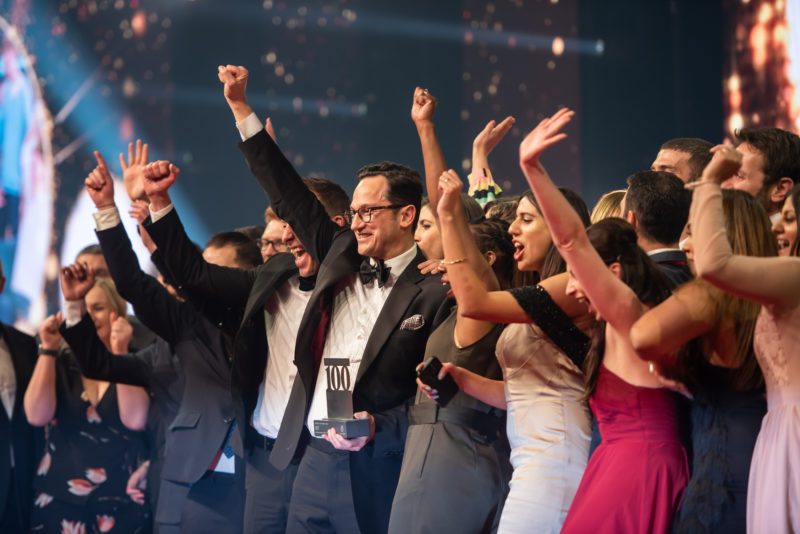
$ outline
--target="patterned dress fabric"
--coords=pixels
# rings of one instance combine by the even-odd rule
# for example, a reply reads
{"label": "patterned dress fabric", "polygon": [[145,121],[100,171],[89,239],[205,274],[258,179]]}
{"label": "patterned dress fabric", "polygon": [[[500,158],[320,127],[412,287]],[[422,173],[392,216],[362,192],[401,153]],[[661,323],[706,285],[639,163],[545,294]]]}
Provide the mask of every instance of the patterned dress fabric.
{"label": "patterned dress fabric", "polygon": [[79,369],[71,353],[67,351],[58,357],[56,364],[56,385],[57,405],[55,417],[47,426],[45,447],[34,480],[35,490],[31,526],[33,532],[58,532],[73,533],[96,532],[146,532],[150,529],[149,506],[135,504],[127,495],[125,490],[129,476],[141,461],[147,458],[145,441],[142,433],[129,431],[122,423],[119,414],[116,385],[110,384],[96,406],[90,403],[84,391]]}

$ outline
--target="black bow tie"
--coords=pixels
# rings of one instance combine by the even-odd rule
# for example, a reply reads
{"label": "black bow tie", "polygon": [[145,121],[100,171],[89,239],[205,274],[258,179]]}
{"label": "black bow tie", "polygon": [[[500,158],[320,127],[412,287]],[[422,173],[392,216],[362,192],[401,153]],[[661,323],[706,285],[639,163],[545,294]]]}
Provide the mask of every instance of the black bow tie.
{"label": "black bow tie", "polygon": [[377,279],[378,287],[383,287],[389,277],[390,267],[386,267],[383,260],[377,260],[377,263],[374,267],[370,262],[368,258],[365,258],[360,265],[359,274],[360,279],[363,284],[369,284],[373,279]]}

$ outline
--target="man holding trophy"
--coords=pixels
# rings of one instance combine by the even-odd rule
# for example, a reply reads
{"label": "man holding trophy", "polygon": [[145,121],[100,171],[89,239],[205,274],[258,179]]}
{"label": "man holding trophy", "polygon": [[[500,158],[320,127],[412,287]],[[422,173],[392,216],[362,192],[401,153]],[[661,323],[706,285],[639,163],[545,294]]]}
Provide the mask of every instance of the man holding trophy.
{"label": "man holding trophy", "polygon": [[417,172],[400,164],[385,162],[361,168],[347,217],[350,228],[340,228],[327,217],[321,205],[262,126],[244,97],[248,72],[242,67],[219,67],[219,76],[243,141],[240,145],[252,172],[266,192],[276,213],[292,227],[308,253],[321,263],[315,286],[300,325],[295,353],[297,376],[270,460],[279,470],[287,464],[305,438],[310,440],[298,470],[289,511],[287,532],[386,532],[393,496],[398,479],[408,421],[407,408],[416,391],[415,367],[421,359],[429,333],[447,316],[449,305],[439,276],[422,275],[415,267],[425,259],[413,240],[422,196],[422,180]]}

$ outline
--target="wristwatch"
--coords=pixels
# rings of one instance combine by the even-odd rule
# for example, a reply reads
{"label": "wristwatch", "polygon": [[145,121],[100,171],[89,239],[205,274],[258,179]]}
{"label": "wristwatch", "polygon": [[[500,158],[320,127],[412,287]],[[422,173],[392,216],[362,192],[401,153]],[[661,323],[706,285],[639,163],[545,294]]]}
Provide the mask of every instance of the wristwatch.
{"label": "wristwatch", "polygon": [[38,354],[40,355],[44,355],[53,357],[57,357],[59,354],[59,349],[48,349],[39,344],[38,349]]}

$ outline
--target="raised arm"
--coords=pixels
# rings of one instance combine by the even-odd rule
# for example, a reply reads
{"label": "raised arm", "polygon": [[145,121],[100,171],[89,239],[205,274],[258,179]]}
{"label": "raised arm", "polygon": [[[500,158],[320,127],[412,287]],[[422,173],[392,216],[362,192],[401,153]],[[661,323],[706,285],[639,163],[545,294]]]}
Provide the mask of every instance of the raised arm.
{"label": "raised arm", "polygon": [[[128,428],[135,431],[144,430],[147,421],[149,406],[149,396],[145,388],[117,383],[118,408],[121,422]],[[134,329],[124,317],[118,317],[112,311],[111,316],[111,326],[110,341],[112,353],[116,355],[128,354],[129,344]]]}
{"label": "raised arm", "polygon": [[434,217],[438,217],[436,210],[439,199],[438,183],[440,175],[447,169],[444,157],[436,134],[433,118],[438,100],[426,89],[416,87],[414,92],[411,113],[411,117],[416,127],[420,141],[424,163],[426,187]]}
{"label": "raised arm", "polygon": [[478,172],[483,172],[488,176],[489,163],[488,162],[488,156],[490,153],[505,136],[514,124],[516,120],[511,116],[507,116],[499,125],[492,119],[486,126],[475,138],[473,142],[472,161],[472,172],[474,176]]}
{"label": "raised arm", "polygon": [[497,281],[488,263],[475,244],[465,219],[459,196],[463,184],[455,171],[449,170],[442,174],[437,187],[442,197],[438,207],[447,277],[457,302],[460,315],[475,319],[508,323],[515,322],[529,322],[528,317],[511,294],[506,291],[499,291]]}
{"label": "raised arm", "polygon": [[[150,209],[153,213],[152,222],[144,224],[145,228],[158,249],[159,263],[163,262],[173,282],[179,286],[188,289],[190,298],[206,299],[226,305],[243,309],[247,301],[256,272],[217,266],[205,261],[201,253],[189,238],[172,204],[169,194],[169,189],[175,182],[180,170],[165,160],[149,164],[144,171],[144,189],[151,201]],[[161,216],[156,219],[156,212]]]}
{"label": "raised arm", "polygon": [[135,355],[124,353],[113,355],[102,342],[97,335],[96,330],[89,315],[85,313],[76,324],[69,326],[65,323],[61,324],[60,331],[72,351],[81,370],[81,374],[87,378],[136,386],[150,387],[152,383],[152,367],[148,364],[149,359],[142,355],[152,350],[152,346],[144,349]]}
{"label": "raised arm", "polygon": [[275,213],[290,225],[308,253],[320,262],[325,258],[333,238],[341,229],[327,214],[322,204],[305,185],[297,172],[256,117],[246,100],[246,87],[248,72],[244,67],[228,65],[218,69],[219,80],[224,84],[224,95],[235,118],[243,140],[240,146],[251,172],[264,190]]}
{"label": "raised arm", "polygon": [[137,317],[149,328],[159,336],[170,342],[176,342],[192,325],[194,317],[187,317],[185,306],[177,300],[156,280],[142,271],[120,219],[119,213],[113,201],[113,184],[102,156],[95,152],[98,163],[97,167],[90,173],[85,182],[86,189],[99,211],[95,216],[97,224],[97,235],[112,278],[120,295],[134,306]]}
{"label": "raised arm", "polygon": [[[467,223],[460,198],[462,184],[457,174],[451,169],[442,174],[437,187],[440,195],[438,206],[440,217],[440,227],[445,255],[441,265],[446,269],[454,266],[458,272],[458,266],[464,264],[470,266],[476,284],[481,286],[483,291],[487,292],[499,289],[499,284],[493,270],[476,245]],[[462,312],[459,302],[459,314],[456,320],[454,336],[462,347],[471,344],[482,338],[493,328],[495,323],[471,318]]]}
{"label": "raised arm", "polygon": [[626,332],[644,310],[635,293],[608,268],[590,243],[583,225],[578,215],[552,181],[538,159],[543,151],[566,137],[560,130],[569,123],[575,112],[564,107],[551,117],[545,119],[525,138],[520,146],[520,165],[532,190],[538,201],[543,216],[547,222],[554,243],[576,278],[580,281],[589,300],[602,317],[616,330]]}
{"label": "raised arm", "polygon": [[720,183],[737,172],[741,164],[741,156],[732,146],[718,145],[712,149],[713,155],[694,191],[690,217],[693,233],[695,266],[699,276],[725,291],[743,298],[782,309],[791,309],[800,304],[800,257],[752,257],[733,254],[726,235]]}
{"label": "raised arm", "polygon": [[[56,356],[40,351],[36,364],[27,388],[25,392],[23,401],[25,413],[29,423],[33,426],[42,427],[54,418],[57,406],[56,395]],[[47,351],[60,351],[62,339],[58,331],[58,326],[61,319],[60,311],[58,316],[50,316],[40,325],[39,330],[41,348]]]}

